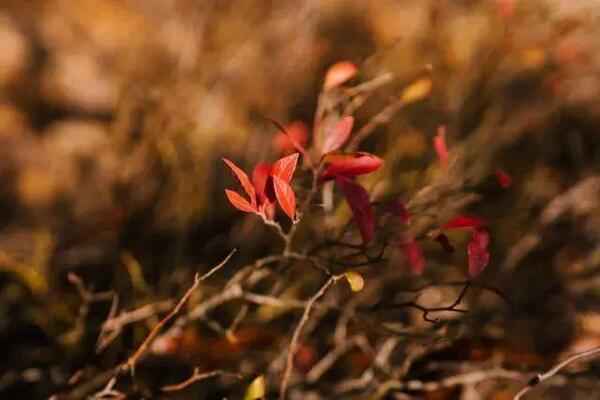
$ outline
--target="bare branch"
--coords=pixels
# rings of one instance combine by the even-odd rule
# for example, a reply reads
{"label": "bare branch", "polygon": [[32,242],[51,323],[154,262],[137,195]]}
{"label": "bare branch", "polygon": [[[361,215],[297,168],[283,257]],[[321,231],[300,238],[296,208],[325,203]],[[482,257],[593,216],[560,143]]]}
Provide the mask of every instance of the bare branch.
{"label": "bare branch", "polygon": [[199,278],[200,281],[203,281],[212,275],[220,269],[225,265],[237,251],[237,249],[233,248],[230,252],[220,263],[211,269]]}
{"label": "bare branch", "polygon": [[192,375],[184,381],[177,384],[163,386],[161,390],[165,392],[169,392],[178,391],[186,388],[196,382],[208,379],[213,377],[220,376],[229,376],[234,377],[238,379],[243,379],[242,375],[221,370],[217,370],[208,372],[200,372],[200,368],[194,368]]}
{"label": "bare branch", "polygon": [[600,353],[600,346],[589,350],[574,354],[569,357],[556,365],[547,371],[543,373],[538,374],[531,379],[526,386],[521,389],[513,398],[515,400],[519,400],[529,391],[543,382],[551,378],[568,365],[572,363],[581,359],[596,356]]}
{"label": "bare branch", "polygon": [[423,320],[432,323],[440,322],[438,318],[430,318],[429,313],[448,311],[460,313],[466,313],[467,310],[459,308],[458,307],[464,298],[471,285],[471,282],[466,282],[459,295],[453,303],[447,306],[429,308],[412,301],[400,303],[384,304],[375,304],[371,309],[377,310],[386,309],[413,308],[421,311]]}
{"label": "bare branch", "polygon": [[336,346],[321,359],[318,363],[313,366],[306,376],[306,382],[313,383],[319,380],[323,374],[327,372],[341,356],[350,350],[354,347],[358,347],[368,353],[373,353],[366,337],[362,335],[356,335]]}
{"label": "bare branch", "polygon": [[133,374],[135,370],[135,366],[140,357],[145,353],[164,325],[165,325],[177,315],[183,307],[193,292],[202,281],[213,274],[217,270],[226,264],[236,250],[234,248],[225,259],[214,268],[202,276],[197,274],[194,279],[194,283],[187,291],[170,313],[157,323],[147,336],[146,338],[138,348],[120,368],[124,371],[129,371]]}
{"label": "bare branch", "polygon": [[330,287],[344,276],[331,276],[315,295],[313,295],[307,303],[302,316],[294,331],[288,350],[285,367],[280,388],[280,393],[279,400],[285,400],[286,393],[293,366],[293,359],[299,343],[300,335],[304,326],[307,322],[310,316],[310,312],[315,304],[327,291]]}
{"label": "bare branch", "polygon": [[385,382],[381,384],[373,398],[378,399],[384,398],[388,392],[394,390],[401,391],[405,390],[416,391],[435,391],[440,389],[458,386],[475,384],[486,380],[499,379],[519,380],[523,375],[518,372],[497,368],[493,369],[474,371],[458,375],[445,378],[438,381],[430,381],[426,382],[418,380],[399,381],[395,380]]}
{"label": "bare branch", "polygon": [[103,350],[121,333],[123,328],[128,325],[157,315],[158,313],[167,311],[173,307],[173,301],[167,299],[166,301],[158,302],[145,305],[130,311],[121,312],[118,316],[111,317],[109,312],[109,317],[102,325],[100,333],[97,342],[97,352],[101,352]]}
{"label": "bare branch", "polygon": [[385,107],[377,114],[372,118],[356,132],[347,147],[347,151],[351,152],[356,150],[363,140],[373,133],[374,130],[381,125],[388,123],[394,116],[405,104],[401,97],[393,101]]}

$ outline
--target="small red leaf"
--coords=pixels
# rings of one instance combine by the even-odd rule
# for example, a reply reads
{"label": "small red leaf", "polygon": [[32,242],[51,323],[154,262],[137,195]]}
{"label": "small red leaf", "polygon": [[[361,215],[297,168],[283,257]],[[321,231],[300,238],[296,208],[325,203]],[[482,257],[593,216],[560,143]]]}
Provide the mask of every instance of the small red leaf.
{"label": "small red leaf", "polygon": [[353,127],[354,119],[352,116],[345,116],[336,124],[330,132],[328,132],[323,145],[322,153],[325,154],[337,150],[345,144],[349,137]]}
{"label": "small red leaf", "polygon": [[446,143],[446,131],[445,126],[439,126],[437,133],[433,140],[434,148],[437,154],[439,160],[442,166],[445,167],[447,166],[449,155]]}
{"label": "small red leaf", "polygon": [[291,187],[288,182],[279,177],[274,175],[273,180],[276,197],[279,204],[282,209],[293,222],[295,220],[296,206],[296,202],[295,195]]}
{"label": "small red leaf", "polygon": [[373,239],[375,230],[375,220],[374,215],[368,194],[364,188],[358,184],[347,178],[339,175],[336,179],[336,183],[341,189],[352,211],[355,221],[358,226],[364,244],[368,243]]}
{"label": "small red leaf", "polygon": [[442,226],[442,229],[446,229],[469,228],[478,228],[487,224],[483,219],[477,217],[461,215],[454,218]]}
{"label": "small red leaf", "polygon": [[297,163],[299,157],[299,153],[294,153],[294,154],[284,157],[280,159],[273,164],[272,172],[272,176],[277,177],[283,180],[288,183],[291,182]]}
{"label": "small red leaf", "polygon": [[479,275],[485,268],[489,264],[490,256],[488,249],[489,241],[489,233],[484,229],[475,229],[467,248],[469,271],[469,275],[472,277]]}
{"label": "small red leaf", "polygon": [[320,180],[324,181],[332,179],[338,176],[352,177],[373,172],[379,168],[384,163],[382,159],[372,154],[363,152],[356,152],[358,153],[346,154],[330,154],[324,157],[324,162],[328,165],[321,175]]}
{"label": "small red leaf", "polygon": [[242,211],[247,212],[253,212],[251,213],[257,212],[257,209],[252,205],[244,198],[234,191],[227,189],[225,189],[226,196],[231,204],[236,208]]}
{"label": "small red leaf", "polygon": [[272,190],[272,185],[269,185],[269,181],[272,169],[271,165],[267,163],[262,162],[257,164],[253,171],[252,176],[252,182],[255,188],[258,198],[258,202],[261,204],[267,201],[274,201],[274,194]]}
{"label": "small red leaf", "polygon": [[231,170],[242,186],[248,196],[249,196],[251,205],[254,207],[256,206],[256,194],[255,189],[253,185],[245,172],[238,167],[231,161],[225,158],[222,159]]}
{"label": "small red leaf", "polygon": [[300,121],[294,121],[285,127],[285,130],[277,133],[273,139],[273,145],[277,151],[286,154],[294,152],[296,150],[304,154],[305,150],[304,146],[306,145],[308,138],[308,129],[304,123]]}
{"label": "small red leaf", "polygon": [[496,9],[499,16],[503,18],[507,19],[513,16],[515,11],[516,0],[497,0],[495,1],[496,5]]}
{"label": "small red leaf", "polygon": [[498,169],[495,171],[495,175],[498,183],[501,187],[505,189],[508,188],[512,185],[512,179],[510,175],[503,170],[502,169]]}
{"label": "small red leaf", "polygon": [[454,246],[450,243],[449,239],[445,234],[441,233],[434,238],[435,242],[436,240],[444,250],[445,251],[449,253],[453,253],[455,250]]}
{"label": "small red leaf", "polygon": [[339,86],[350,79],[355,76],[358,70],[355,64],[348,61],[343,61],[335,64],[330,67],[327,72],[325,78],[323,87],[326,91]]}
{"label": "small red leaf", "polygon": [[425,266],[425,260],[423,255],[422,250],[418,243],[413,239],[406,242],[401,243],[401,247],[413,273],[419,275],[423,273]]}
{"label": "small red leaf", "polygon": [[266,202],[259,205],[259,213],[263,214],[266,218],[268,220],[273,220],[275,216],[275,210],[276,212],[275,203],[268,200]]}

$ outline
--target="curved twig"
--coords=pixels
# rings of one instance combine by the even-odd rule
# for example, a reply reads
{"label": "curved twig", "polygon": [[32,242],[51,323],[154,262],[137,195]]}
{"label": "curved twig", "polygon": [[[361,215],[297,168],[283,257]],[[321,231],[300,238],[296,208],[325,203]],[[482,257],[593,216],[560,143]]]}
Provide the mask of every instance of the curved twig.
{"label": "curved twig", "polygon": [[543,382],[551,378],[557,374],[560,370],[564,368],[568,365],[572,363],[581,359],[599,355],[600,353],[600,346],[589,350],[574,354],[569,357],[556,365],[544,373],[540,373],[531,378],[525,387],[524,387],[514,396],[513,400],[519,400],[528,392]]}

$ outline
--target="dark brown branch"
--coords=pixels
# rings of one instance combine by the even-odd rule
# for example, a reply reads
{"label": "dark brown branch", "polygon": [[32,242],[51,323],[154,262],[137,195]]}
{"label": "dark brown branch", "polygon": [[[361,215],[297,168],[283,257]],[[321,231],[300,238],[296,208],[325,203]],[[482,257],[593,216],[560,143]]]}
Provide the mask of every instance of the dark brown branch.
{"label": "dark brown branch", "polygon": [[429,308],[412,301],[400,303],[384,304],[378,303],[371,307],[371,310],[399,309],[400,308],[413,308],[421,311],[423,320],[432,323],[440,322],[438,318],[430,318],[429,313],[448,311],[460,313],[466,313],[468,310],[457,308],[464,298],[471,285],[471,282],[466,282],[459,295],[453,303],[447,306]]}

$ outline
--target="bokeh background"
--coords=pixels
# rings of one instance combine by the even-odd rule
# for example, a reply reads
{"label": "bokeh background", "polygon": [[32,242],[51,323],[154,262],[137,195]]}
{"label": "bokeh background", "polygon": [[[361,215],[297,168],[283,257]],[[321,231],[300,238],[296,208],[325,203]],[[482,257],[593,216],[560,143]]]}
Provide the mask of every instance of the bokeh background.
{"label": "bokeh background", "polygon": [[[94,348],[100,324],[106,317],[111,302],[98,302],[81,318],[81,298],[67,275],[74,272],[94,291],[115,290],[123,307],[128,309],[161,299],[179,298],[196,270],[206,270],[237,246],[233,269],[279,246],[256,218],[244,216],[226,203],[222,190],[235,184],[219,159],[225,155],[248,169],[258,161],[279,156],[272,140],[277,131],[265,116],[286,123],[299,119],[310,126],[326,69],[336,61],[350,60],[360,68],[354,84],[392,73],[393,81],[376,91],[356,113],[356,126],[363,125],[406,86],[426,73],[433,83],[430,96],[399,111],[389,123],[378,128],[362,147],[386,160],[377,178],[384,181],[381,195],[398,194],[413,202],[415,215],[428,214],[442,220],[463,209],[488,219],[493,238],[492,263],[481,279],[501,289],[514,304],[512,309],[480,296],[471,300],[475,322],[470,322],[461,339],[436,359],[465,362],[491,360],[526,371],[546,367],[560,355],[600,345],[600,23],[600,3],[590,0],[401,0],[356,1],[78,0],[2,0],[0,7],[0,346],[0,397],[41,398],[69,389],[69,379],[80,369],[91,375],[121,361],[148,330],[143,323],[127,329],[116,344],[99,356]],[[212,332],[198,326],[193,365],[229,366],[260,359],[252,351],[289,337],[291,318],[272,327],[256,318],[247,328],[248,343],[234,348]],[[589,365],[584,372],[573,371],[564,385],[552,385],[530,398],[599,398],[600,388]],[[455,279],[465,258],[445,256],[432,245],[424,249],[434,253],[428,267],[431,279]],[[431,142],[439,125],[446,125],[449,150],[457,159],[448,177],[439,171]],[[181,361],[147,367],[151,379],[183,377]],[[373,279],[391,268],[405,280],[413,279],[401,257],[392,257],[389,263],[365,273]],[[228,390],[208,385],[179,397],[209,399],[228,395]],[[507,398],[515,387],[483,388],[477,398]],[[507,191],[498,187],[492,175],[500,167],[514,180]],[[464,398],[464,390],[451,389],[414,398]],[[362,361],[348,358],[338,374],[359,373]],[[325,354],[327,343],[319,343],[319,333],[313,333],[316,353]],[[217,278],[203,290],[216,292],[224,281]],[[431,296],[446,299],[444,290]],[[421,190],[434,187],[429,198]]]}

